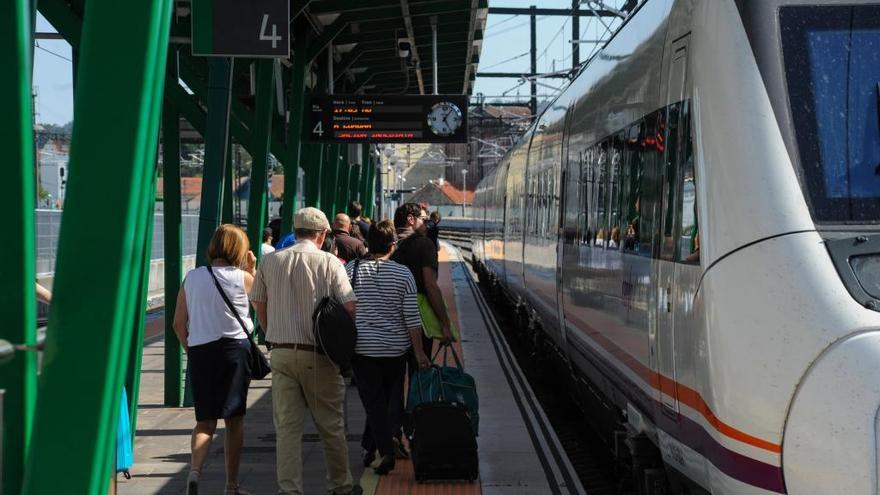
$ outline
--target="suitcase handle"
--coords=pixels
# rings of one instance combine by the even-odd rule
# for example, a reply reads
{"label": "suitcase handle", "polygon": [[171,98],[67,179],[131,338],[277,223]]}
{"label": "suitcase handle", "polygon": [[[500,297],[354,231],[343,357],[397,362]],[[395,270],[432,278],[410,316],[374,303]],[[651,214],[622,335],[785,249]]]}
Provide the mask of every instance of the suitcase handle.
{"label": "suitcase handle", "polygon": [[448,354],[450,349],[456,366],[459,370],[463,370],[463,366],[460,359],[451,343],[447,343],[440,346],[432,359],[433,363],[436,359],[437,355],[439,355],[442,348],[443,352],[443,360],[441,366],[445,366],[446,364]]}

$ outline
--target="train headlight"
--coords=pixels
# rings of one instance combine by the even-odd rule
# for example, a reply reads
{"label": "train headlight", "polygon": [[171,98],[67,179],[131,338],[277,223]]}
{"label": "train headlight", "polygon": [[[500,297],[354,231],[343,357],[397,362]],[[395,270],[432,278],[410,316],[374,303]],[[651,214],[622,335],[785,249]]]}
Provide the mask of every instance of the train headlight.
{"label": "train headlight", "polygon": [[814,362],[801,381],[793,399],[786,423],[783,445],[782,460],[787,492],[791,494],[876,494],[880,445],[880,349],[880,331],[868,331],[851,336],[833,344]]}

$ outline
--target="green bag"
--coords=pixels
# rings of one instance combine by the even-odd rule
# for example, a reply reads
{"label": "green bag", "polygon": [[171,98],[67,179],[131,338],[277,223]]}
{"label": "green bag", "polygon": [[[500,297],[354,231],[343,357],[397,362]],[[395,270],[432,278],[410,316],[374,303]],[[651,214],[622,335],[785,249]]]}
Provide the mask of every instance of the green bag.
{"label": "green bag", "polygon": [[[443,338],[442,323],[436,315],[426,295],[419,293],[417,296],[418,305],[421,318],[423,331],[426,337],[439,340]],[[458,329],[454,322],[450,321],[450,329],[455,342],[460,342],[460,334]]]}
{"label": "green bag", "polygon": [[[467,409],[474,433],[479,435],[479,402],[475,382],[472,376],[466,373],[454,348],[450,345],[445,345],[440,347],[431,359],[433,364],[442,349],[443,357],[440,365],[434,364],[430,367],[416,371],[411,378],[406,408],[411,414],[419,404],[439,401],[459,403]],[[456,366],[445,366],[448,353],[450,349]]]}

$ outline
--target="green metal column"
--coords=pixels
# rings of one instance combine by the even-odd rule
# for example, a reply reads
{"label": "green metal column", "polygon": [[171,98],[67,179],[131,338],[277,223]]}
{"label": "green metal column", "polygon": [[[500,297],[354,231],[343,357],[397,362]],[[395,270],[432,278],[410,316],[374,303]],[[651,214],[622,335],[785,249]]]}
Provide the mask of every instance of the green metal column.
{"label": "green metal column", "polygon": [[307,55],[308,43],[307,34],[310,27],[305,29],[295,29],[294,55],[290,89],[289,112],[290,117],[287,140],[288,153],[284,160],[285,170],[285,182],[282,214],[281,219],[281,232],[292,232],[292,220],[296,203],[296,195],[298,175],[298,169],[301,165],[303,153],[302,136],[302,130],[304,115],[305,76],[307,67]]}
{"label": "green metal column", "polygon": [[222,206],[221,219],[221,223],[234,223],[233,207],[234,189],[234,179],[232,159],[232,139],[228,138],[226,157],[223,179]]}
{"label": "green metal column", "polygon": [[275,61],[270,59],[262,59],[255,62],[257,67],[256,94],[256,107],[254,117],[252,164],[250,186],[250,194],[248,204],[248,234],[253,251],[257,258],[261,257],[260,251],[261,237],[265,222],[265,210],[267,202],[266,182],[269,148],[269,144],[271,137],[271,122],[274,99],[274,67]]}
{"label": "green metal column", "polygon": [[[49,331],[41,375],[34,428],[23,493],[30,495],[53,493],[106,494],[112,457],[123,372],[127,367],[142,272],[145,236],[137,232],[154,171],[159,108],[161,104],[172,2],[153,0],[120,3],[113,0],[90,0],[86,3],[80,50],[81,57],[76,92],[77,122],[73,131],[65,212],[60,235]],[[116,236],[99,236],[96,217],[105,225],[117,226]],[[82,260],[93,260],[100,255],[100,269]],[[126,105],[106,103],[125,101]],[[139,19],[135,24],[123,20]]]}
{"label": "green metal column", "polygon": [[[5,239],[0,245],[0,255],[4,261],[4,276],[0,278],[0,310],[7,320],[0,327],[0,337],[16,344],[34,345],[36,325],[34,219],[34,148],[31,91],[31,53],[32,47],[30,3],[26,0],[9,0],[0,4],[0,59],[9,72],[7,77],[0,78],[0,101],[5,111],[0,123],[0,146],[5,152],[10,187],[0,197],[0,210],[8,214]],[[0,365],[0,389],[4,389],[2,481],[1,492],[17,495],[21,491],[23,472],[30,442],[36,393],[36,361],[34,352],[19,352],[10,361]]]}
{"label": "green metal column", "polygon": [[368,172],[369,165],[371,162],[370,149],[370,145],[364,142],[361,146],[361,152],[362,158],[361,169],[358,183],[357,184],[357,193],[359,201],[365,208],[368,201],[365,190],[369,173]]}
{"label": "green metal column", "polygon": [[[179,113],[176,106],[166,100],[162,118],[163,171],[164,195],[164,296],[165,308],[164,329],[164,406],[180,407],[182,403],[182,348],[173,329],[173,319],[176,308],[176,301],[182,278],[182,236],[181,203]],[[171,45],[170,58],[166,73],[166,86],[176,85],[178,79],[175,60],[177,55],[176,45]]]}
{"label": "green metal column", "polygon": [[368,175],[366,182],[365,193],[367,198],[364,204],[366,215],[372,219],[376,210],[375,207],[378,201],[381,201],[381,198],[377,196],[376,183],[377,165],[374,158],[371,155],[370,160],[370,164],[367,171]]}
{"label": "green metal column", "polygon": [[199,220],[196,260],[196,266],[203,266],[206,262],[205,258],[209,242],[220,221],[221,195],[226,158],[230,111],[232,73],[233,59],[219,58],[211,58],[209,62],[208,102],[206,140]]}
{"label": "green metal column", "polygon": [[336,210],[337,186],[339,174],[340,161],[340,145],[336,144],[332,144],[324,147],[327,151],[327,156],[324,167],[325,171],[322,174],[322,182],[324,186],[322,193],[322,209],[328,217],[328,219],[335,215]]}
{"label": "green metal column", "polygon": [[324,160],[324,156],[323,145],[317,144],[304,144],[303,157],[302,163],[305,174],[305,205],[318,208],[321,208],[321,176]]}

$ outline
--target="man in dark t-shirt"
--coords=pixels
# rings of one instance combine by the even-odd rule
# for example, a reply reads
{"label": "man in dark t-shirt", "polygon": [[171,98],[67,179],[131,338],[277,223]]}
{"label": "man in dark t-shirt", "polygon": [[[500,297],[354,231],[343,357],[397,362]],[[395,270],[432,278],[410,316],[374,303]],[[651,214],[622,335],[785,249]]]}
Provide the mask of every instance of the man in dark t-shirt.
{"label": "man in dark t-shirt", "polygon": [[[449,320],[442,294],[437,283],[438,271],[439,267],[437,249],[434,243],[425,235],[427,215],[420,205],[413,203],[406,203],[398,208],[395,212],[395,226],[397,230],[398,238],[397,249],[390,259],[408,267],[415,278],[418,292],[426,297],[441,323],[445,341],[451,340],[451,336]],[[430,354],[432,341],[426,338],[425,352]]]}
{"label": "man in dark t-shirt", "polygon": [[[394,222],[398,237],[397,248],[390,259],[405,266],[411,271],[416,282],[417,293],[426,296],[431,306],[441,323],[444,336],[443,343],[452,341],[450,322],[442,294],[437,283],[439,265],[436,245],[425,235],[427,214],[417,203],[405,203],[395,211]],[[404,412],[402,402],[397,409],[397,413],[392,419],[395,436],[399,435],[400,427],[403,423]],[[433,357],[432,352],[433,340],[423,335],[422,340],[424,352],[429,358]],[[408,365],[410,376],[418,367],[411,353]],[[401,454],[406,455],[404,450],[400,448]]]}

